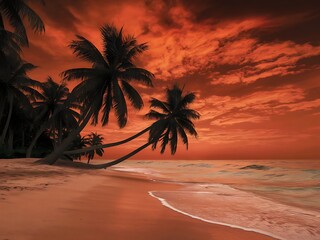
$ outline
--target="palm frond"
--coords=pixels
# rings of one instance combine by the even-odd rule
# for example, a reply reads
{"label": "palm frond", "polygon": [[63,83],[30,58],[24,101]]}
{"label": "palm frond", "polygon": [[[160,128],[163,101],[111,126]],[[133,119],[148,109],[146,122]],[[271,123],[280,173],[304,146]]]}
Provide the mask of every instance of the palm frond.
{"label": "palm frond", "polygon": [[102,125],[104,126],[104,125],[108,124],[109,120],[109,116],[112,105],[112,90],[110,84],[107,88],[107,93],[105,93],[103,107]]}
{"label": "palm frond", "polygon": [[127,96],[134,108],[139,109],[141,109],[143,106],[143,101],[140,95],[129,83],[125,81],[121,81],[122,85],[122,87],[126,96]]}
{"label": "palm frond", "polygon": [[73,68],[75,69],[70,69],[63,72],[61,74],[64,80],[70,80],[79,79],[83,80],[84,79],[97,77],[101,71],[97,70],[99,69],[91,68]]}
{"label": "palm frond", "polygon": [[169,129],[171,130],[170,133],[171,131],[170,144],[171,154],[174,155],[177,149],[177,146],[178,138],[176,125],[175,127],[174,124],[172,124],[173,126]]}
{"label": "palm frond", "polygon": [[187,135],[184,130],[182,126],[181,126],[179,123],[177,127],[179,135],[181,138],[183,142],[186,146],[186,149],[188,149],[188,139]]}
{"label": "palm frond", "polygon": [[132,58],[136,58],[138,55],[142,53],[148,49],[148,47],[147,43],[143,43],[138,45],[134,45],[136,44],[136,40],[134,44],[132,44],[133,46],[129,51],[127,54],[127,58],[131,60]]}
{"label": "palm frond", "polygon": [[150,101],[150,107],[161,109],[164,113],[170,113],[170,109],[167,103],[165,102],[163,102],[155,98],[152,98]]}
{"label": "palm frond", "polygon": [[182,98],[182,90],[177,86],[179,85],[174,85],[173,88],[169,89],[169,88],[167,89],[166,94],[167,102],[171,109],[173,110],[177,109],[180,102]]}
{"label": "palm frond", "polygon": [[168,129],[164,135],[161,140],[161,148],[160,152],[162,155],[165,151],[166,147],[169,142],[169,136],[170,130]]}
{"label": "palm frond", "polygon": [[20,44],[28,46],[28,42],[26,30],[21,17],[19,13],[21,6],[21,2],[23,1],[11,0],[2,0],[0,3],[0,8],[2,11],[4,15],[8,20],[10,24],[14,29],[16,34],[20,36],[21,41]]}
{"label": "palm frond", "polygon": [[196,98],[195,93],[189,93],[183,97],[180,102],[178,107],[181,108],[185,108],[187,105],[192,103],[195,99]]}
{"label": "palm frond", "polygon": [[144,69],[140,68],[129,68],[124,71],[119,73],[118,77],[123,80],[127,80],[128,81],[132,80],[133,81],[137,81],[143,83],[144,85],[152,87],[153,86],[152,81],[154,79],[154,75],[150,72]]}
{"label": "palm frond", "polygon": [[118,39],[119,35],[119,34],[115,26],[106,24],[100,28],[100,31],[102,35],[103,43],[103,52],[105,57],[108,61],[109,64],[113,64],[115,60],[118,53],[119,53],[116,44],[116,40]]}
{"label": "palm frond", "polygon": [[154,143],[152,142],[158,141],[162,136],[164,131],[166,130],[168,121],[165,119],[161,119],[152,124],[149,132],[149,136],[148,141]]}
{"label": "palm frond", "polygon": [[45,27],[43,22],[36,12],[32,10],[29,6],[22,1],[21,0],[21,5],[19,11],[23,17],[27,17],[32,29],[36,32],[40,32],[40,33],[45,31]]}
{"label": "palm frond", "polygon": [[116,118],[117,116],[118,125],[122,128],[126,125],[127,121],[127,110],[126,101],[124,97],[124,95],[120,87],[117,82],[113,82],[113,106],[115,110]]}
{"label": "palm frond", "polygon": [[23,75],[30,71],[36,69],[34,68],[38,68],[36,66],[30,63],[22,63],[14,72],[11,77],[12,80],[17,76]]}
{"label": "palm frond", "polygon": [[190,109],[183,109],[179,111],[179,113],[188,119],[200,119],[200,115],[197,111]]}
{"label": "palm frond", "polygon": [[162,113],[160,113],[154,110],[150,110],[149,113],[148,112],[145,116],[149,119],[155,119],[157,120],[162,119],[166,117],[167,117],[167,115]]}
{"label": "palm frond", "polygon": [[190,120],[186,119],[177,119],[177,120],[182,127],[188,131],[190,135],[197,137],[198,135],[197,131],[195,130],[194,125]]}
{"label": "palm frond", "polygon": [[84,60],[96,65],[97,64],[103,66],[107,66],[107,64],[105,60],[98,49],[94,46],[94,44],[85,38],[79,35],[76,35],[78,39],[71,42],[69,46],[78,57]]}
{"label": "palm frond", "polygon": [[19,42],[23,41],[22,40],[18,35],[0,27],[0,51],[9,52],[11,52],[17,54],[21,52],[21,48],[18,43]]}

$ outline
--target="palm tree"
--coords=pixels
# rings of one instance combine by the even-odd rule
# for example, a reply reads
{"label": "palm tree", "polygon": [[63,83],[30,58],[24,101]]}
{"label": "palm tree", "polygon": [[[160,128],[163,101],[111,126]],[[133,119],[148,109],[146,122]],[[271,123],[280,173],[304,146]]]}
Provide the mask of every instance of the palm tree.
{"label": "palm tree", "polygon": [[96,145],[90,146],[84,146],[80,148],[75,148],[72,150],[68,150],[63,152],[63,153],[68,155],[79,154],[84,153],[88,151],[95,150],[101,148],[108,148],[118,146],[129,142],[133,140],[147,132],[150,131],[151,127],[150,126],[148,127],[134,135],[129,137],[129,138],[116,142],[109,143]]}
{"label": "palm tree", "polygon": [[174,85],[172,89],[167,89],[166,94],[166,101],[161,101],[154,98],[151,101],[151,107],[160,110],[160,112],[153,109],[146,115],[147,118],[156,120],[156,122],[151,125],[150,129],[148,142],[130,153],[116,160],[104,164],[94,165],[93,168],[106,168],[119,163],[127,159],[151,145],[153,150],[154,150],[159,142],[161,143],[161,148],[160,152],[164,153],[167,145],[170,144],[171,154],[174,155],[177,149],[178,139],[178,135],[182,140],[183,144],[185,144],[188,150],[188,138],[187,133],[197,138],[197,133],[192,120],[199,119],[201,115],[196,111],[188,107],[195,99],[195,93],[189,93],[183,96],[183,90],[176,85]]}
{"label": "palm tree", "polygon": [[[87,147],[89,144],[89,139],[87,135],[83,136],[82,138],[80,134],[76,136],[76,137],[73,141],[71,145],[70,149],[81,149]],[[82,152],[80,153],[69,154],[65,154],[63,155],[72,160],[74,159],[79,160],[81,160],[81,157],[85,155],[86,152]]]}
{"label": "palm tree", "polygon": [[0,31],[5,29],[4,20],[4,16],[13,28],[16,35],[15,39],[19,44],[23,45],[28,46],[28,41],[26,29],[22,19],[27,18],[27,19],[32,29],[36,32],[44,32],[45,28],[44,24],[41,19],[34,10],[33,10],[26,4],[24,0],[0,0]]}
{"label": "palm tree", "polygon": [[30,109],[26,109],[19,105],[16,105],[20,103],[15,103],[13,110],[11,119],[8,131],[8,148],[9,152],[14,150],[16,154],[17,150],[20,154],[25,151],[25,147],[26,139],[30,133],[33,119],[32,117],[32,113]]}
{"label": "palm tree", "polygon": [[62,105],[57,107],[61,109],[57,114],[53,121],[54,121],[52,129],[53,129],[53,134],[57,135],[54,138],[54,143],[55,147],[58,147],[61,143],[63,139],[68,134],[64,134],[78,127],[78,120],[80,116],[80,114],[76,111],[82,107],[76,103],[70,103],[67,98]]}
{"label": "palm tree", "polygon": [[21,106],[23,106],[23,108],[31,110],[31,105],[29,100],[29,96],[35,97],[40,95],[38,91],[32,87],[39,87],[41,83],[28,77],[27,73],[37,67],[29,63],[23,61],[17,58],[12,57],[8,59],[0,65],[0,118],[1,120],[5,113],[7,114],[6,118],[0,138],[0,144],[3,144],[7,134],[12,115],[14,104]]}
{"label": "palm tree", "polygon": [[68,136],[55,151],[44,159],[46,163],[53,164],[72,142],[74,138],[78,135],[92,118],[92,124],[97,124],[99,117],[99,112],[102,111],[102,115],[101,119],[102,125],[106,125],[109,120],[109,114],[112,108],[114,109],[118,124],[121,128],[126,125],[128,115],[125,95],[135,109],[140,109],[144,106],[141,96],[129,82],[136,81],[148,86],[152,86],[153,74],[142,68],[138,68],[134,63],[134,59],[140,54],[144,52],[147,48],[146,43],[138,44],[134,36],[128,35],[123,35],[122,27],[119,32],[113,25],[104,25],[101,29],[103,44],[103,50],[102,54],[89,40],[81,36],[77,36],[77,40],[73,41],[70,45],[76,55],[82,59],[92,64],[92,68],[81,68],[71,69],[62,73],[65,80],[80,79],[82,82],[73,89],[72,94],[83,105],[82,118],[76,131],[71,132]]}
{"label": "palm tree", "polygon": [[33,149],[38,139],[41,135],[46,129],[51,129],[50,131],[53,138],[54,146],[61,144],[62,138],[62,134],[64,129],[73,129],[78,126],[77,121],[78,123],[79,113],[75,110],[80,108],[78,103],[70,100],[70,93],[65,83],[59,84],[54,81],[51,77],[48,77],[47,81],[41,85],[41,94],[38,98],[38,100],[33,102],[34,108],[34,112],[36,116],[35,123],[42,123],[39,129],[33,139],[26,153],[26,157],[30,157]]}
{"label": "palm tree", "polygon": [[[92,133],[88,135],[88,141],[89,145],[93,146],[100,145],[101,145],[104,139],[102,136],[102,135],[95,133],[92,132]],[[88,158],[88,163],[87,161],[88,165],[92,159],[93,159],[95,154],[99,155],[97,156],[102,156],[104,152],[104,149],[102,148],[96,148],[98,149],[88,151],[87,150],[86,155]]]}

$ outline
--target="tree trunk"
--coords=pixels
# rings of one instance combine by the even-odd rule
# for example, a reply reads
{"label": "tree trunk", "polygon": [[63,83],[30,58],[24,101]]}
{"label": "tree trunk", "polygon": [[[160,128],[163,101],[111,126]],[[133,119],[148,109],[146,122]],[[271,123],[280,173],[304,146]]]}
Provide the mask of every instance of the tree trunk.
{"label": "tree trunk", "polygon": [[65,151],[64,154],[69,154],[67,155],[73,154],[77,154],[85,152],[92,150],[100,149],[103,148],[107,148],[117,146],[128,142],[140,136],[146,132],[150,130],[151,127],[148,127],[140,132],[128,138],[117,142],[104,144],[98,145],[93,146],[80,149],[75,150]]}
{"label": "tree trunk", "polygon": [[30,158],[32,153],[32,151],[34,147],[37,142],[38,139],[45,130],[48,124],[48,122],[45,123],[41,126],[37,132],[35,137],[34,137],[27,150],[26,157],[26,158]]}
{"label": "tree trunk", "polygon": [[77,129],[73,130],[68,136],[68,137],[63,140],[60,146],[59,146],[51,153],[43,159],[42,160],[36,162],[43,162],[51,165],[54,164],[63,153],[68,146],[72,143],[78,134],[82,131],[89,121],[92,115],[91,111],[89,111],[85,117],[82,122]]}
{"label": "tree trunk", "polygon": [[60,117],[59,121],[58,130],[58,135],[57,146],[60,146],[62,141],[62,122]]}
{"label": "tree trunk", "polygon": [[5,100],[3,99],[1,99],[0,104],[0,122],[1,122],[3,115],[3,114],[5,107]]}
{"label": "tree trunk", "polygon": [[23,130],[22,132],[21,135],[22,133],[21,140],[21,148],[23,148],[24,150],[25,146],[25,133]]}
{"label": "tree trunk", "polygon": [[9,101],[9,112],[7,118],[2,134],[0,138],[0,144],[3,145],[4,143],[5,137],[6,137],[9,126],[11,120],[13,108],[13,96],[10,96]]}
{"label": "tree trunk", "polygon": [[55,110],[51,117],[43,124],[42,124],[40,128],[37,132],[35,137],[34,137],[27,150],[26,157],[26,158],[30,158],[32,153],[32,151],[34,147],[37,142],[38,139],[48,126],[52,119],[53,121],[54,119],[54,117],[60,112],[57,110]]}
{"label": "tree trunk", "polygon": [[12,154],[13,150],[13,140],[14,134],[12,129],[9,129],[8,144],[8,151],[10,155]]}
{"label": "tree trunk", "polygon": [[53,148],[56,149],[56,137],[55,132],[56,134],[55,128],[55,124],[56,126],[55,121],[53,121],[51,132],[53,144]]}
{"label": "tree trunk", "polygon": [[118,159],[104,164],[92,165],[94,169],[100,169],[104,168],[105,169],[109,167],[120,163],[124,161],[134,155],[146,148],[150,145],[152,144],[152,142],[148,142],[135,150],[124,156]]}

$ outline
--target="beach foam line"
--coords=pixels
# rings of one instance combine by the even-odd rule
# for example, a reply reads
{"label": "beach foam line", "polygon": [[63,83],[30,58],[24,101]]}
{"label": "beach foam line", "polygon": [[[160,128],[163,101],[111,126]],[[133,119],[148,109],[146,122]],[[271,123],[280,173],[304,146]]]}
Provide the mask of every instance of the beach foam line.
{"label": "beach foam line", "polygon": [[148,193],[150,196],[155,198],[159,200],[163,206],[167,207],[172,210],[182,214],[190,217],[196,219],[209,223],[221,225],[234,228],[240,229],[242,230],[254,232],[269,236],[280,240],[288,240],[281,237],[275,235],[271,233],[263,231],[258,229],[248,228],[236,225],[220,222],[218,222],[202,218],[198,216],[190,214],[186,212],[180,210],[174,207],[167,202],[166,199],[159,197],[155,195],[156,191],[149,191]]}

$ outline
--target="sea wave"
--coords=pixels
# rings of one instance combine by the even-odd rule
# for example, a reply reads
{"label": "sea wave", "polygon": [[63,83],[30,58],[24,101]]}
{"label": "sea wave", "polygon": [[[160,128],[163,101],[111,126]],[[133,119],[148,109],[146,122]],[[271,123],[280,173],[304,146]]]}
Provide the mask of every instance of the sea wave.
{"label": "sea wave", "polygon": [[283,240],[315,240],[320,239],[320,216],[318,212],[304,209],[275,202],[249,192],[239,190],[223,184],[192,184],[185,186],[181,191],[150,191],[149,195],[157,199],[165,206],[173,210],[193,218],[207,222],[252,231]]}

